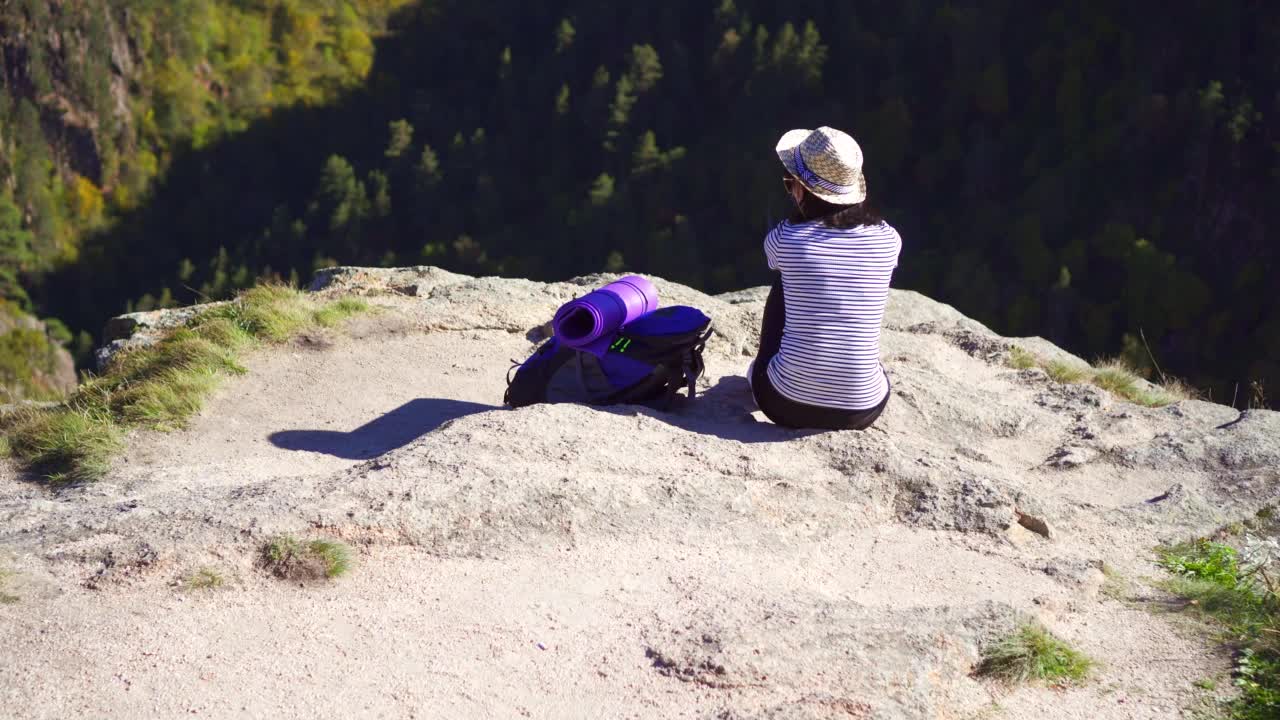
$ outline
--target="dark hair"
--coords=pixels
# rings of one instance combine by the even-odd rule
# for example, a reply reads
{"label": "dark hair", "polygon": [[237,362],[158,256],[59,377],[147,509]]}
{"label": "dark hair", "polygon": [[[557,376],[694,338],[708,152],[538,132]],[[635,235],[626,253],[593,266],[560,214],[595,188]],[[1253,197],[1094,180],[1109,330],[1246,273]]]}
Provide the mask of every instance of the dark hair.
{"label": "dark hair", "polygon": [[804,194],[800,204],[794,209],[789,218],[792,224],[821,220],[826,226],[836,228],[851,228],[867,225],[877,225],[885,220],[868,198],[859,203],[851,205],[838,205],[826,201],[804,188]]}

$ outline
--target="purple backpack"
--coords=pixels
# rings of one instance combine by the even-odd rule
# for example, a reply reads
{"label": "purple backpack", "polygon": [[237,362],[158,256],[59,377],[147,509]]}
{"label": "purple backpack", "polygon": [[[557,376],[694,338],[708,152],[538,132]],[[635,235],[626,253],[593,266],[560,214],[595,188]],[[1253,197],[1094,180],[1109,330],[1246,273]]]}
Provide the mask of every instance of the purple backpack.
{"label": "purple backpack", "polygon": [[599,405],[622,404],[642,404],[666,410],[683,387],[691,400],[696,394],[695,383],[705,369],[702,354],[711,332],[711,319],[695,307],[671,306],[652,311],[623,326],[608,338],[607,348],[600,353],[568,347],[555,336],[545,342],[526,360],[513,366],[514,376],[509,372],[504,402],[512,408],[544,402],[582,402]]}

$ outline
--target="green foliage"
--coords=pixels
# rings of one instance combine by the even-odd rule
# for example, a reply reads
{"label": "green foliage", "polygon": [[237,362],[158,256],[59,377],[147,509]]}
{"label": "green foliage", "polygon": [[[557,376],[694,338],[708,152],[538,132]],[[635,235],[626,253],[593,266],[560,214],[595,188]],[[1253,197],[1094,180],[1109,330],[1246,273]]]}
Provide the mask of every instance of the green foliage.
{"label": "green foliage", "polygon": [[[29,230],[24,227],[22,213],[7,194],[0,192],[0,266],[11,272],[20,271],[30,267],[35,259],[32,253],[33,236]],[[15,289],[9,289],[3,299],[15,299],[11,296]]]}
{"label": "green foliage", "polygon": [[326,578],[332,579],[348,573],[354,566],[353,554],[349,546],[339,541],[328,539],[301,540],[291,535],[279,535],[270,539],[264,544],[261,554],[264,567],[280,578],[298,580]]}
{"label": "green foliage", "polygon": [[122,433],[110,412],[92,402],[82,403],[51,411],[36,411],[9,429],[8,440],[12,455],[20,460],[27,470],[41,475],[53,483],[93,481],[101,477],[109,468],[111,459],[123,446]]}
{"label": "green foliage", "polygon": [[284,341],[306,327],[331,325],[369,308],[365,302],[351,297],[321,304],[294,289],[279,285],[263,285],[244,292],[235,301],[198,312],[184,325],[173,330],[152,345],[128,350],[115,357],[106,372],[83,383],[74,395],[53,409],[32,411],[6,427],[10,450],[26,470],[54,481],[92,481],[109,471],[111,458],[123,447],[122,432],[132,426],[165,431],[181,427],[203,407],[203,403],[225,376],[244,373],[239,355],[259,343]]}
{"label": "green foliage", "polygon": [[614,179],[606,173],[601,173],[593,183],[589,192],[589,198],[592,205],[597,207],[602,206],[607,204],[613,196],[615,185]]}
{"label": "green foliage", "polygon": [[[870,13],[850,3],[660,2],[642,12],[615,2],[498,3],[296,0],[130,0],[60,5],[25,0],[0,7],[10,57],[0,103],[0,294],[91,333],[121,309],[225,298],[261,279],[302,277],[319,263],[370,264],[423,256],[452,269],[553,279],[601,269],[617,251],[633,270],[670,277],[715,292],[765,282],[759,238],[788,211],[771,146],[781,131],[779,113],[854,130],[865,151],[872,201],[910,232],[895,284],[935,296],[1001,332],[1048,336],[1081,356],[1113,356],[1142,329],[1166,368],[1224,400],[1251,381],[1280,384],[1280,299],[1265,283],[1280,262],[1280,246],[1259,241],[1280,227],[1277,127],[1274,88],[1280,84],[1280,27],[1229,8],[1208,18],[1191,6],[1053,7],[1025,3],[973,10],[898,4]],[[1258,37],[1235,54],[1205,51],[1238,36],[1244,23]],[[1132,400],[1155,405],[1166,401],[1137,382]]]}
{"label": "green foliage", "polygon": [[389,127],[390,138],[384,155],[389,158],[399,158],[412,146],[414,128],[406,119],[400,119],[390,122]]}
{"label": "green foliage", "polygon": [[1037,681],[1058,684],[1086,679],[1095,662],[1056,637],[1041,625],[1034,623],[1027,623],[1018,628],[1013,634],[988,647],[977,670],[978,674],[995,678],[1011,683],[1022,683]]}
{"label": "green foliage", "polygon": [[1241,654],[1236,667],[1237,679],[1235,683],[1240,690],[1242,696],[1233,704],[1231,716],[1233,720],[1272,720],[1280,715],[1280,654],[1273,649],[1266,652],[1259,652],[1251,648],[1246,648]]}
{"label": "green foliage", "polygon": [[[1241,694],[1228,706],[1228,717],[1234,720],[1269,720],[1280,716],[1280,595],[1267,567],[1276,560],[1273,553],[1253,562],[1245,563],[1239,550],[1226,544],[1202,539],[1158,550],[1160,565],[1176,575],[1163,586],[1188,602],[1187,607],[1225,627],[1225,639],[1240,648],[1235,669],[1235,683]],[[1269,517],[1259,519],[1268,523]]]}
{"label": "green foliage", "polygon": [[565,82],[561,87],[557,94],[554,106],[556,115],[562,116],[567,114],[571,108],[571,91],[569,85]]}
{"label": "green foliage", "polygon": [[[50,381],[58,363],[58,343],[42,330],[19,326],[0,334],[0,401],[9,402],[17,400],[56,400],[63,395]],[[5,308],[0,313],[13,316],[14,310]]]}
{"label": "green foliage", "polygon": [[559,54],[563,53],[572,47],[576,33],[574,26],[568,18],[562,18],[556,30],[555,37],[555,52]]}
{"label": "green foliage", "polygon": [[[221,0],[186,0],[179,2],[89,0],[51,13],[49,3],[26,0],[0,7],[0,26],[5,28],[7,55],[25,60],[8,68],[0,92],[0,292],[9,299],[26,299],[17,280],[37,287],[60,264],[77,262],[85,238],[106,228],[145,199],[150,185],[187,149],[210,148],[279,108],[328,104],[363,83],[373,66],[373,37],[383,33],[391,15],[412,0],[372,0],[356,3],[315,0],[266,0],[250,3]],[[412,129],[407,123],[394,126],[390,154],[411,139]],[[127,101],[119,105],[112,88],[132,88]],[[219,296],[236,288],[212,283]],[[247,277],[235,287],[246,287],[254,278]]]}
{"label": "green foliage", "polygon": [[663,75],[663,69],[657,52],[652,45],[645,44],[633,46],[629,58],[628,77],[637,93],[646,93],[654,88]]}
{"label": "green foliage", "polygon": [[1239,582],[1241,577],[1237,550],[1228,545],[1202,540],[1190,543],[1161,550],[1159,564],[1167,570],[1181,576],[1193,578],[1226,587],[1235,587]]}

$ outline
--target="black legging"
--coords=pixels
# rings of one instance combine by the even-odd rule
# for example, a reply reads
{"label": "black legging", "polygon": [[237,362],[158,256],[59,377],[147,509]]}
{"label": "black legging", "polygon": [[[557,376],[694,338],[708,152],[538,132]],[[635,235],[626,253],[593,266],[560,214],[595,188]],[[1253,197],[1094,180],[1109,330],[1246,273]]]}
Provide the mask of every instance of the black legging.
{"label": "black legging", "polygon": [[780,273],[776,275],[763,312],[760,347],[752,369],[751,385],[756,402],[765,415],[776,424],[794,428],[810,428],[840,430],[845,429],[861,430],[871,426],[880,415],[888,402],[890,392],[878,406],[869,409],[854,411],[811,405],[794,401],[783,396],[772,386],[767,373],[769,362],[780,349],[785,321],[785,309],[782,278]]}

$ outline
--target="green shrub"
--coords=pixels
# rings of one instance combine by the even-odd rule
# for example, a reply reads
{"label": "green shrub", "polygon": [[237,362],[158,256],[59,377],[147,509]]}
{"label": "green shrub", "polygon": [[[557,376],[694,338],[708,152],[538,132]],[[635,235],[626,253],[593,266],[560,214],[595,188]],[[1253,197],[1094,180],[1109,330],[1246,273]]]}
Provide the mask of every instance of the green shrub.
{"label": "green shrub", "polygon": [[1088,675],[1094,664],[1090,659],[1050,633],[1047,629],[1036,623],[1025,623],[1014,634],[989,647],[976,671],[980,675],[992,677],[1012,683],[1039,681],[1054,683],[1083,680]]}
{"label": "green shrub", "polygon": [[[64,395],[45,380],[52,375],[57,364],[58,346],[41,330],[21,327],[17,327],[0,334],[0,402],[10,402],[18,400],[59,400]],[[4,313],[16,312],[5,308]]]}
{"label": "green shrub", "polygon": [[1274,720],[1280,716],[1280,654],[1273,650],[1261,652],[1246,647],[1241,653],[1236,666],[1236,684],[1242,695],[1233,703],[1231,714],[1232,720]]}
{"label": "green shrub", "polygon": [[1235,682],[1241,693],[1227,708],[1227,716],[1233,720],[1273,720],[1280,716],[1280,601],[1274,581],[1258,562],[1246,566],[1234,547],[1201,539],[1197,541],[1159,550],[1159,564],[1176,575],[1161,586],[1187,601],[1186,607],[1223,626],[1225,640],[1240,650],[1237,661]]}
{"label": "green shrub", "polygon": [[1205,540],[1199,540],[1194,542],[1162,549],[1158,552],[1160,566],[1178,575],[1205,581],[1228,588],[1236,588],[1240,579],[1240,570],[1238,552],[1230,546]]}

